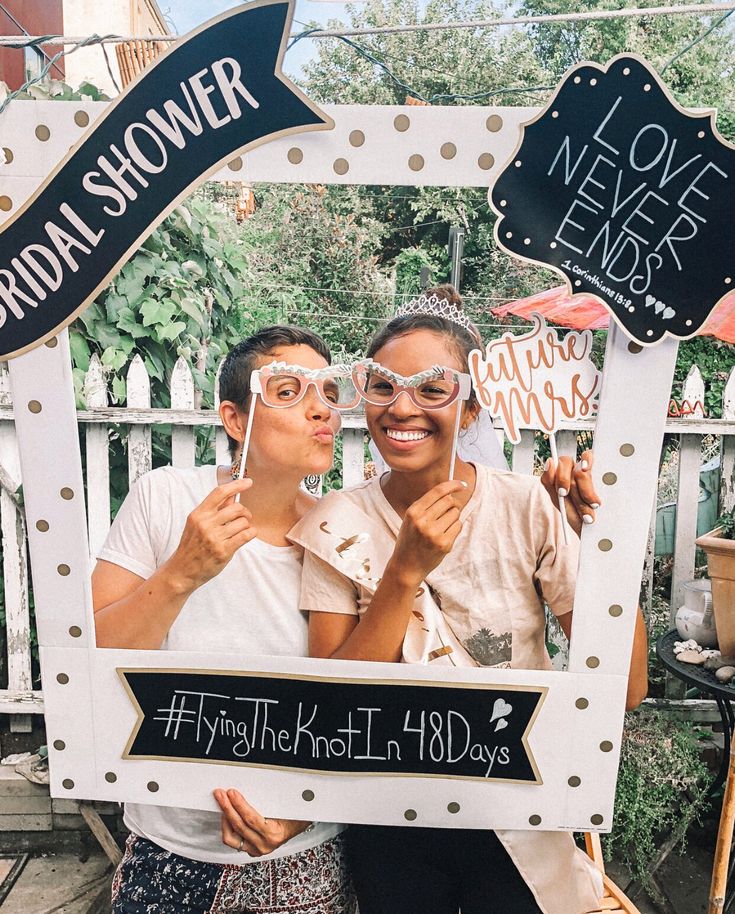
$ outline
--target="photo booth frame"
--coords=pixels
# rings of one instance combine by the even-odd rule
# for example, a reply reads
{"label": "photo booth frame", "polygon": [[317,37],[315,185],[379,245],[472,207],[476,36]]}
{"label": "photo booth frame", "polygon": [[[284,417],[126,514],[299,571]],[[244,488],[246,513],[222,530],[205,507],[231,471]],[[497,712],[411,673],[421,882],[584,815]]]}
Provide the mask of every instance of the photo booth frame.
{"label": "photo booth frame", "polygon": [[[95,644],[83,478],[67,330],[9,362],[30,546],[53,797],[149,803],[215,810],[212,789],[236,786],[266,815],[313,820],[425,826],[604,831],[611,828],[627,682],[643,563],[658,475],[658,462],[678,345],[672,338],[648,349],[630,341],[616,324],[610,324],[595,434],[595,477],[603,500],[594,525],[583,528],[568,672],[455,668],[178,652],[98,649]],[[534,722],[524,733],[539,775],[533,783],[371,772],[333,773],[181,759],[124,757],[139,716],[119,673],[124,670],[249,672],[303,683],[314,680],[335,683],[421,683],[491,689],[535,689],[544,694]],[[518,144],[520,126],[536,113],[535,109],[493,107],[323,106],[334,129],[286,135],[236,155],[208,177],[217,180],[464,187],[490,187]],[[0,117],[0,133],[14,157],[0,172],[11,219],[82,135],[106,110],[105,102],[14,102]]]}

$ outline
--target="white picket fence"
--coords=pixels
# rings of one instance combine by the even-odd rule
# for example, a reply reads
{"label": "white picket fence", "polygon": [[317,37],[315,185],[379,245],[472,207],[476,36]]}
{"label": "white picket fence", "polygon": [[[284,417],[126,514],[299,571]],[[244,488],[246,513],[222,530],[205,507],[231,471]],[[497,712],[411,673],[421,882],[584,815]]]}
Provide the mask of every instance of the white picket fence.
{"label": "white picket fence", "polygon": [[[197,427],[215,428],[215,450],[217,463],[228,464],[227,441],[215,410],[194,408],[198,399],[191,371],[183,358],[176,363],[170,383],[171,409],[152,409],[149,379],[142,358],[136,354],[127,371],[127,405],[110,407],[105,373],[97,357],[93,356],[84,384],[85,409],[77,412],[86,454],[88,530],[92,558],[105,539],[110,523],[110,481],[109,446],[111,425],[127,431],[128,476],[131,483],[152,467],[151,426],[171,426],[171,465],[188,468],[195,464]],[[0,365],[0,525],[2,537],[8,688],[0,691],[0,713],[11,713],[11,729],[18,731],[30,730],[31,713],[43,713],[43,693],[32,682],[28,575],[25,519],[18,490],[21,481],[13,423],[13,409],[6,367]],[[672,610],[681,604],[681,585],[693,575],[702,441],[715,435],[720,441],[721,473],[721,508],[735,507],[735,366],[723,391],[723,419],[707,419],[699,415],[668,420],[666,431],[679,437],[677,516],[671,602]],[[348,487],[364,478],[365,421],[363,415],[348,413],[343,420],[342,483]],[[533,432],[522,432],[522,441],[512,451],[512,469],[524,473],[534,472],[537,438]],[[693,368],[682,389],[680,402],[704,402],[705,383],[698,368]],[[557,435],[559,452],[574,454],[578,431],[594,429],[593,419],[572,424]],[[644,570],[644,588],[651,584],[653,564],[653,534]],[[53,441],[48,442],[48,460],[54,460]]]}

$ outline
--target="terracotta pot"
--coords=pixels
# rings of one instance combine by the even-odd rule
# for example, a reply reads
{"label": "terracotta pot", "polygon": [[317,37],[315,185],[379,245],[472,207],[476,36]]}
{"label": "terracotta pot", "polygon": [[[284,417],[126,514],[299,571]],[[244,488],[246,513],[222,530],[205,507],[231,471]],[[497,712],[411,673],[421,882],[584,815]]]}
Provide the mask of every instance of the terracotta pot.
{"label": "terracotta pot", "polygon": [[722,528],[718,528],[696,539],[696,545],[703,549],[707,555],[709,577],[712,584],[712,597],[716,628],[718,635],[719,648],[723,655],[731,656],[735,655],[735,540],[722,538]]}

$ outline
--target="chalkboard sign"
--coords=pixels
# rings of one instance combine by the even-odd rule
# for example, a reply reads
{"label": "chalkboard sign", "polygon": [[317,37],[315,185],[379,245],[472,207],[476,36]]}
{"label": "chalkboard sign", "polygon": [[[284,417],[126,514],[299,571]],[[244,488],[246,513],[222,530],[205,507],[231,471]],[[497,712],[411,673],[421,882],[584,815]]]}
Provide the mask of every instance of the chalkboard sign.
{"label": "chalkboard sign", "polygon": [[628,334],[644,346],[656,343],[667,335],[686,339],[697,332],[720,299],[734,287],[735,273],[731,235],[732,214],[735,210],[735,148],[724,142],[714,128],[712,115],[692,115],[674,103],[656,74],[643,60],[622,54],[605,68],[585,63],[568,72],[542,115],[524,127],[522,141],[491,193],[491,204],[500,217],[495,225],[498,243],[514,256],[557,268],[566,278],[572,291],[596,295]]}
{"label": "chalkboard sign", "polygon": [[237,152],[262,140],[296,131],[332,127],[332,121],[320,112],[281,74],[280,63],[291,22],[292,2],[265,2],[248,5],[218,17],[158,59],[105,113],[66,160],[51,175],[30,203],[0,229],[0,359],[8,359],[47,339],[69,323],[98,292],[128,254],[194,186]]}
{"label": "chalkboard sign", "polygon": [[117,669],[140,718],[125,750],[124,758],[190,761],[213,761],[292,770],[358,774],[435,776],[537,784],[543,783],[528,746],[528,736],[545,695],[545,687],[476,685],[424,682],[331,680],[327,678],[239,674],[211,671]]}

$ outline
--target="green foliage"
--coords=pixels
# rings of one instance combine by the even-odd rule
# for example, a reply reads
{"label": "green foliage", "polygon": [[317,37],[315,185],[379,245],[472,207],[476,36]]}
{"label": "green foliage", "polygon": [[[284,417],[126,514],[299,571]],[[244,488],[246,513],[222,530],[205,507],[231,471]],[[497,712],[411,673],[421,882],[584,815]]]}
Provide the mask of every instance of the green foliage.
{"label": "green foliage", "polygon": [[[176,359],[181,355],[191,364],[197,386],[203,391],[203,404],[213,405],[213,380],[218,362],[239,336],[231,315],[244,300],[249,275],[244,244],[235,234],[233,220],[211,203],[195,197],[178,206],[124,266],[101,295],[71,326],[70,337],[77,397],[81,400],[81,386],[92,352],[96,352],[110,377],[113,403],[125,398],[125,374],[133,354],[140,353],[152,382],[152,406],[169,406],[168,384]],[[254,322],[260,322],[262,314],[253,315]]]}
{"label": "green foliage", "polygon": [[715,528],[721,528],[722,532],[721,534],[722,538],[733,540],[735,539],[735,508],[719,516],[715,524]]}
{"label": "green foliage", "polygon": [[730,370],[735,362],[735,350],[733,346],[709,336],[701,336],[680,342],[676,368],[672,389],[677,397],[691,367],[696,364],[701,370],[705,383],[705,399],[704,406],[706,416],[710,418],[721,418],[722,412],[723,394]]}
{"label": "green foliage", "polygon": [[247,253],[249,281],[242,297],[242,309],[234,320],[238,332],[247,332],[260,313],[268,312],[274,321],[280,320],[305,325],[324,336],[334,353],[360,353],[377,322],[384,317],[392,296],[391,285],[386,275],[379,270],[375,252],[379,250],[382,227],[369,211],[358,188],[348,187],[262,185],[257,188],[258,207],[254,215],[240,226],[239,237]]}
{"label": "green foliage", "polygon": [[[735,44],[731,27],[725,20],[700,42],[695,43],[709,27],[722,18],[720,13],[707,16],[639,16],[621,19],[538,24],[531,27],[531,36],[540,61],[556,81],[568,67],[586,59],[602,63],[619,53],[634,52],[646,57],[661,72],[665,67],[664,79],[679,102],[688,107],[716,107],[720,109],[719,128],[726,137],[733,138],[733,116],[735,112]],[[636,0],[549,0],[523,0],[519,14],[534,15],[640,7]]]}
{"label": "green foliage", "polygon": [[627,716],[621,752],[621,761],[617,785],[613,831],[602,838],[606,856],[619,858],[637,880],[650,891],[652,887],[648,875],[661,840],[672,835],[679,836],[683,846],[688,827],[701,815],[707,800],[706,794],[710,775],[700,757],[700,733],[689,725],[676,723],[664,717],[639,712]]}

